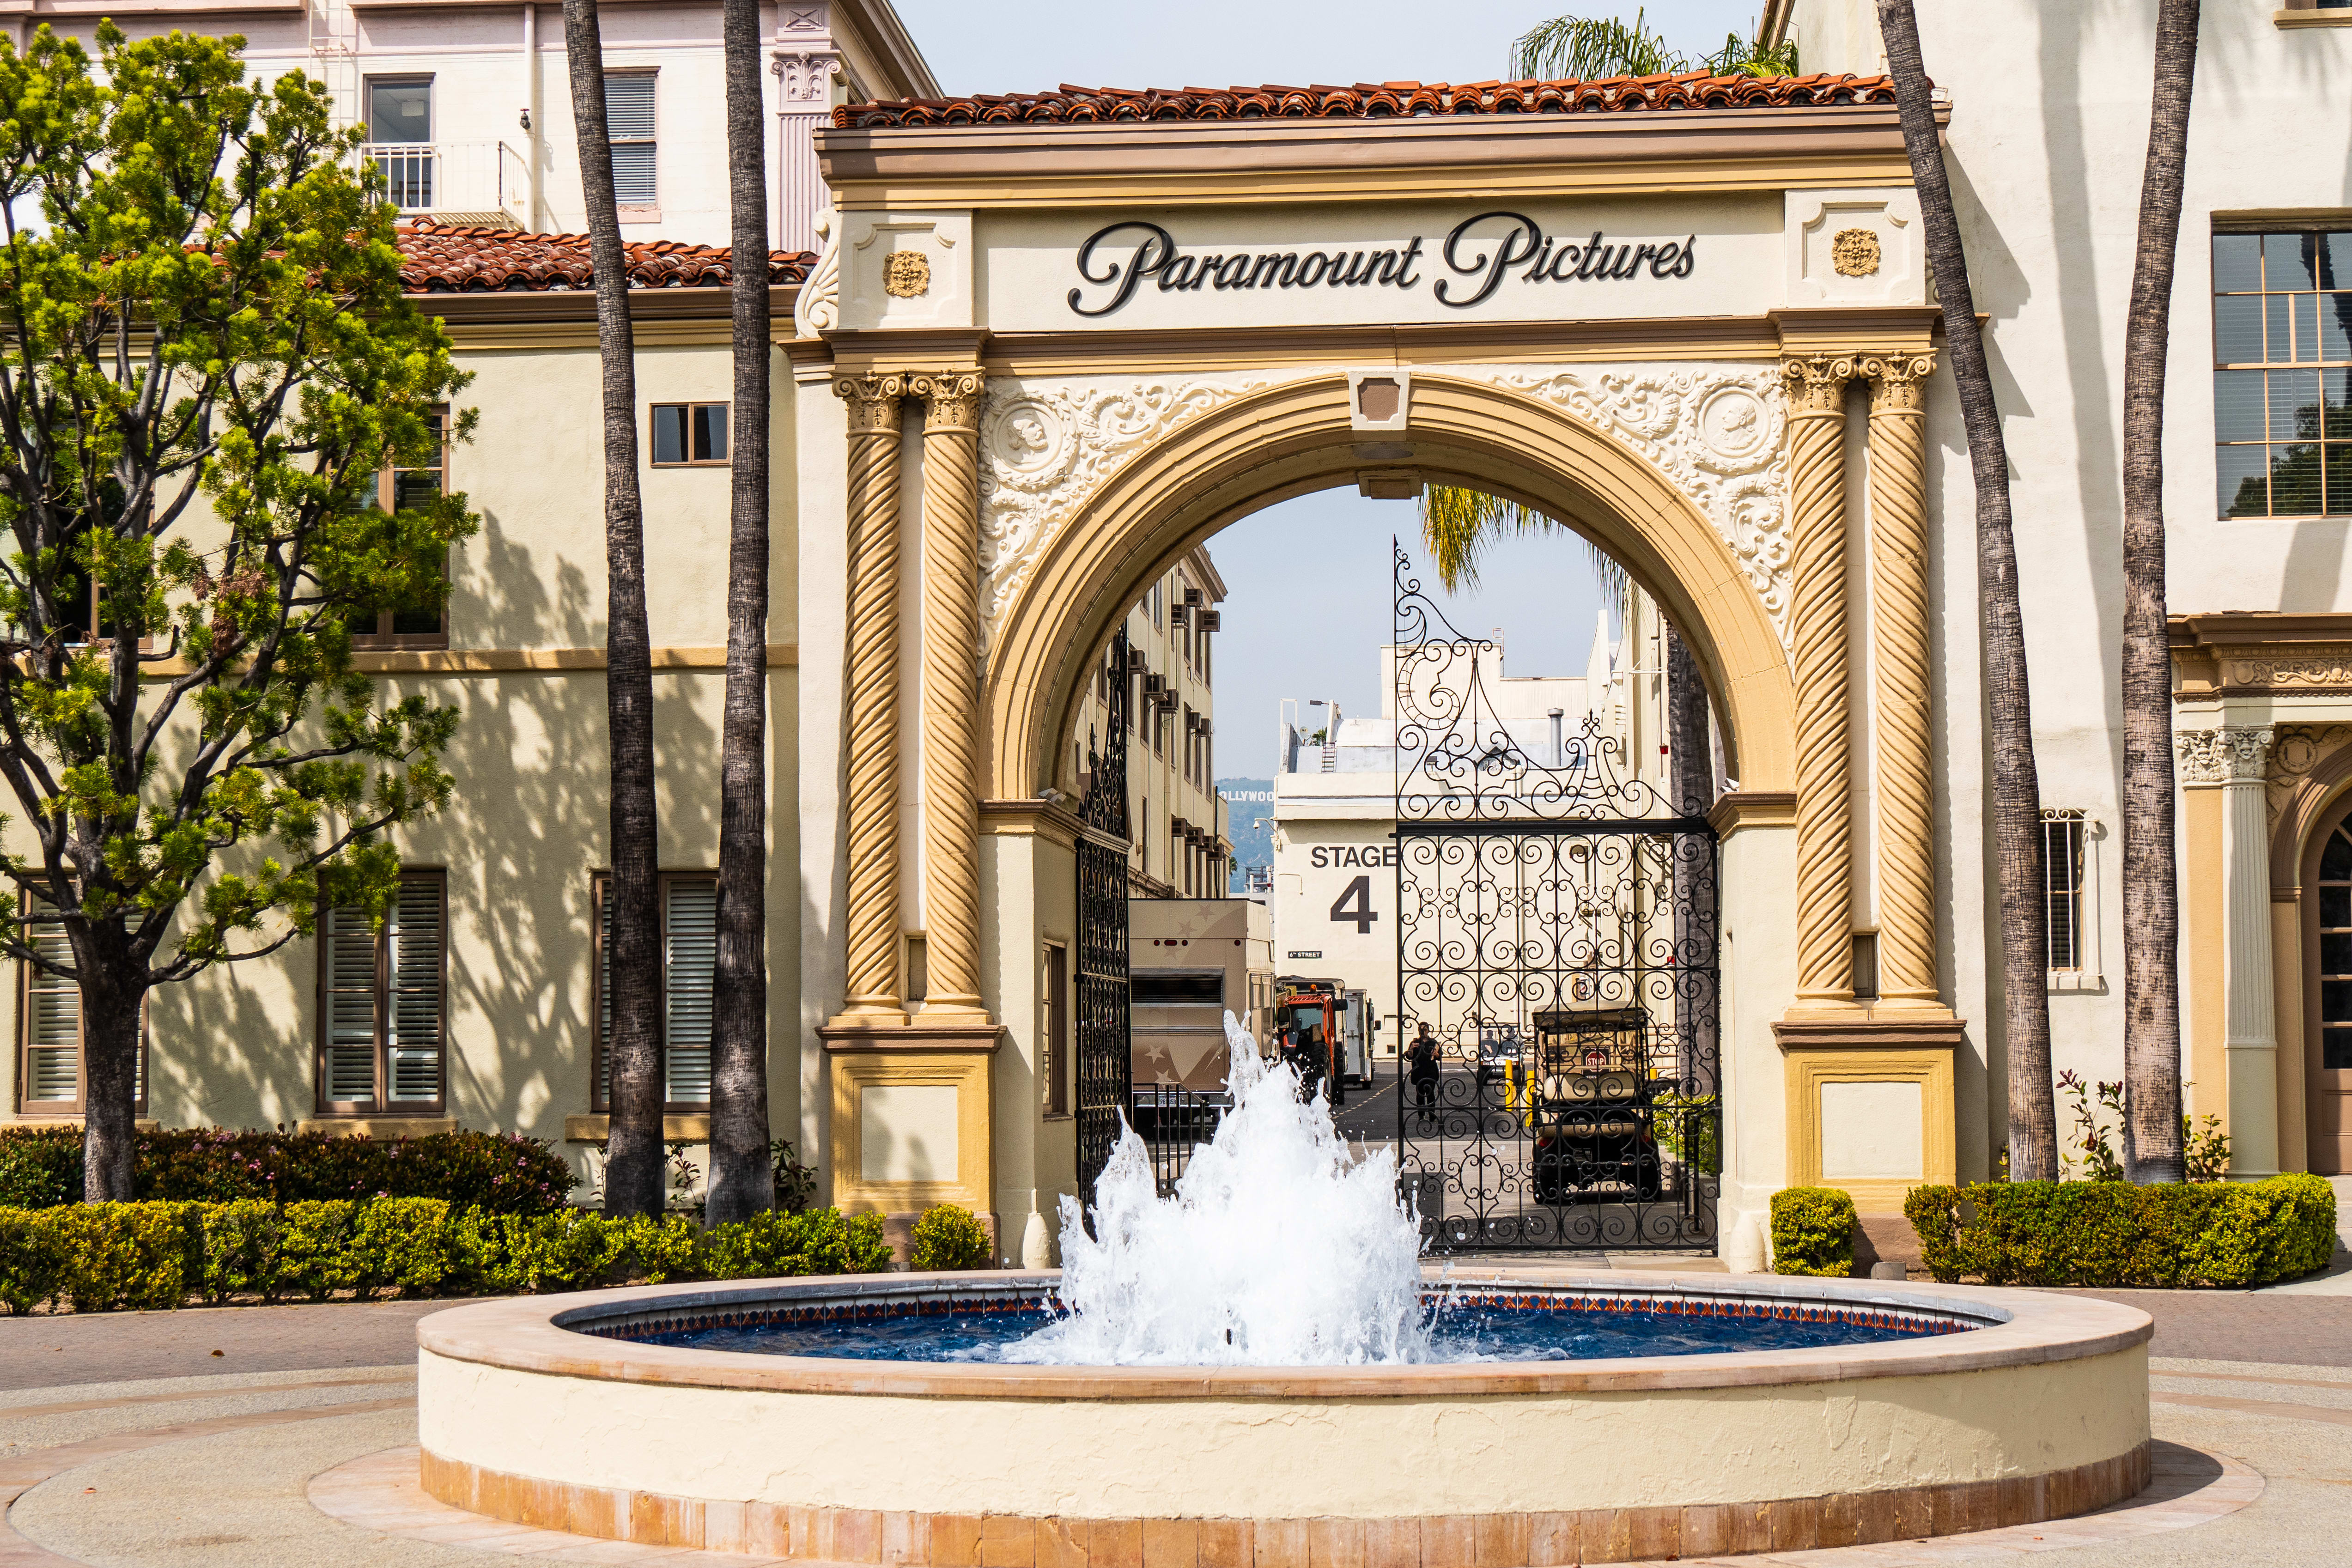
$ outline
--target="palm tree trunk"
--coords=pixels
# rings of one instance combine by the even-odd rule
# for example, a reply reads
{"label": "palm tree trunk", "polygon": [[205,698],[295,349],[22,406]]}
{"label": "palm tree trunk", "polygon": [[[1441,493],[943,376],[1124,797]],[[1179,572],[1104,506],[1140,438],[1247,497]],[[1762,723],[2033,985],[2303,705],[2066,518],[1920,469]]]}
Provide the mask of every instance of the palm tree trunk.
{"label": "palm tree trunk", "polygon": [[2136,1183],[2184,1181],[2181,1119],[2181,1048],[2178,963],[2179,931],[2171,682],[2166,606],[2166,543],[2163,508],[2163,413],[2169,320],[2200,11],[2200,0],[2162,0],[2158,16],[2150,128],[2137,228],[2136,261],[2125,340],[2123,431],[2123,558],[2125,586],[2121,686],[2125,731],[2121,813],[2126,999],[2125,1058],[2127,1106],[2123,1145],[2126,1178]]}
{"label": "palm tree trunk", "polygon": [[733,387],[728,644],[722,721],[717,973],[715,982],[710,1174],[706,1218],[712,1225],[739,1220],[774,1205],[767,1094],[767,1005],[764,942],[766,679],[769,558],[770,320],[759,0],[725,0],[722,7],[730,198]]}
{"label": "palm tree trunk", "polygon": [[607,686],[612,864],[606,963],[610,1021],[606,1050],[610,1086],[604,1199],[608,1215],[659,1212],[664,1205],[663,1084],[657,871],[658,855],[649,647],[628,279],[612,176],[597,0],[564,0],[565,43],[591,248],[602,372],[608,583]]}
{"label": "palm tree trunk", "polygon": [[1928,259],[1943,310],[1948,356],[1967,434],[1976,500],[1976,527],[1992,771],[1993,813],[2000,912],[2011,1176],[2016,1180],[2054,1180],[2060,1175],[2047,999],[2047,910],[2044,902],[2042,826],[2006,452],[1923,63],[1913,0],[1877,0],[1878,17],[1919,205]]}

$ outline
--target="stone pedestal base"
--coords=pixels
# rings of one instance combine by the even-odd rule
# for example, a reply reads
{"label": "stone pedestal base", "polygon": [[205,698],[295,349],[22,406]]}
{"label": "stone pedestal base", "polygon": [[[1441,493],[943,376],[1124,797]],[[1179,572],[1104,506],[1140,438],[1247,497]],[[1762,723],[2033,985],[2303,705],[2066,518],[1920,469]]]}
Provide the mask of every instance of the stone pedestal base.
{"label": "stone pedestal base", "polygon": [[832,1085],[828,1167],[834,1204],[845,1214],[870,1212],[913,1216],[936,1205],[951,1202],[984,1215],[993,1209],[992,1062],[1003,1031],[992,1024],[926,1025],[919,1017],[905,1024],[855,1026],[828,1026],[818,1032],[825,1043]]}
{"label": "stone pedestal base", "polygon": [[1889,1016],[1874,1014],[1793,1016],[1772,1026],[1784,1057],[1788,1184],[1794,1186],[1830,1186],[1847,1191],[1863,1215],[1900,1215],[1904,1198],[1914,1186],[1956,1180],[1956,1110],[1953,1054],[1962,1042],[1966,1025],[1956,1017],[1907,1011]]}

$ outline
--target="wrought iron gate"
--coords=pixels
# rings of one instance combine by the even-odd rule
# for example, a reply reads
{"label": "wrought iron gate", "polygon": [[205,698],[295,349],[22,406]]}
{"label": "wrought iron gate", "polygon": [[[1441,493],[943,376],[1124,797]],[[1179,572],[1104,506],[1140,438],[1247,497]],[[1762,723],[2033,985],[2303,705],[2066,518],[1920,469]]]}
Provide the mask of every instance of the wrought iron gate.
{"label": "wrought iron gate", "polygon": [[1456,633],[1413,578],[1410,559],[1397,551],[1394,579],[1399,1019],[1406,1047],[1396,1120],[1400,1178],[1433,1252],[1510,1249],[1714,1249],[1719,1166],[1717,840],[1705,818],[1675,814],[1664,782],[1643,776],[1620,735],[1596,717],[1554,731],[1547,719],[1504,715],[1496,700],[1499,645]]}
{"label": "wrought iron gate", "polygon": [[1129,1105],[1131,1068],[1129,1013],[1128,736],[1129,645],[1123,630],[1110,644],[1106,719],[1108,736],[1089,737],[1087,783],[1080,814],[1086,828],[1076,846],[1077,923],[1075,1026],[1076,1175],[1082,1201],[1091,1209],[1097,1180],[1120,1136],[1120,1119]]}

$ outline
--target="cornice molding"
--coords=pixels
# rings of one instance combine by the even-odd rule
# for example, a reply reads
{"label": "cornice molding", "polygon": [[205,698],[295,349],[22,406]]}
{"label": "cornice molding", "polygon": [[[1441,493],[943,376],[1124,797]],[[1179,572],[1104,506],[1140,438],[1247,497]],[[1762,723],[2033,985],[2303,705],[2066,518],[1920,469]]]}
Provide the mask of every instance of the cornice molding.
{"label": "cornice molding", "polygon": [[1581,115],[1097,122],[820,131],[815,140],[824,176],[843,210],[919,206],[1059,208],[1158,201],[1255,205],[1329,199],[1476,199],[1484,196],[1774,191],[1794,187],[1911,184],[1895,109],[1875,105],[1789,109],[1630,111]]}

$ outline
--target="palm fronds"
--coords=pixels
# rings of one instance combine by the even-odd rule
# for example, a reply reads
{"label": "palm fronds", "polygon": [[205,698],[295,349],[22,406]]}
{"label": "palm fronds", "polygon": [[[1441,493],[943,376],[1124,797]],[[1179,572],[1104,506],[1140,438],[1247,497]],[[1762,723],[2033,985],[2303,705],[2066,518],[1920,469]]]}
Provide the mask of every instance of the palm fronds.
{"label": "palm fronds", "polygon": [[[1481,558],[1493,541],[1503,536],[1564,531],[1563,525],[1540,511],[1483,491],[1454,487],[1431,486],[1424,490],[1420,507],[1423,542],[1441,585],[1449,593],[1473,591],[1477,587]],[[1598,546],[1580,536],[1596,580],[1611,596],[1621,596],[1627,578],[1622,565]]]}
{"label": "palm fronds", "polygon": [[1633,20],[1560,16],[1538,25],[1513,42],[1509,69],[1521,79],[1591,80],[1621,76],[1670,75],[1702,69],[1716,75],[1746,75],[1768,79],[1799,72],[1797,46],[1790,39],[1768,45],[1760,36],[1747,39],[1730,32],[1717,52],[1694,58],[1670,47],[1663,34],[1647,28],[1645,8],[1638,8]]}
{"label": "palm fronds", "polygon": [[1646,28],[1645,9],[1639,9],[1631,25],[1615,18],[1557,17],[1538,25],[1513,43],[1511,70],[1522,79],[1588,80],[1620,76],[1675,74],[1692,68],[1685,56],[1669,47],[1664,37]]}

